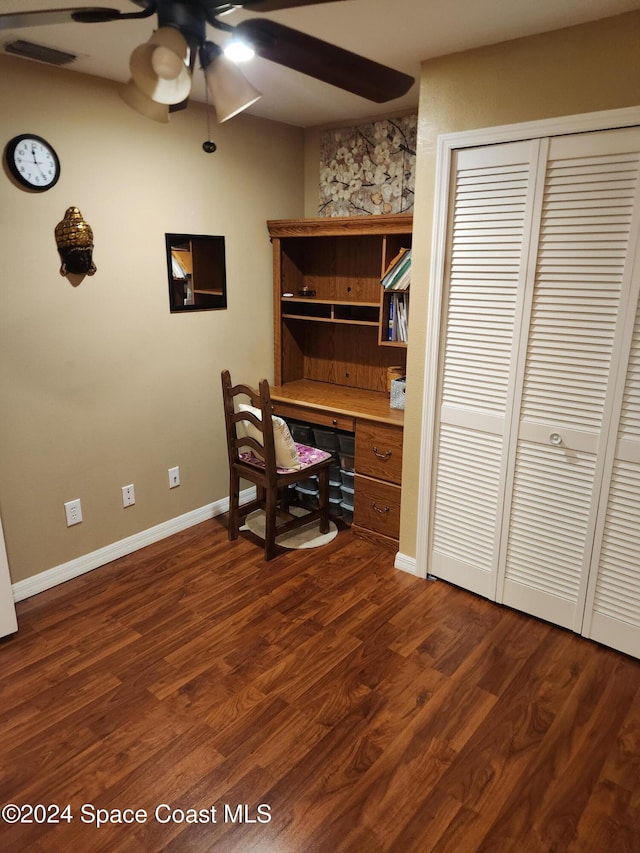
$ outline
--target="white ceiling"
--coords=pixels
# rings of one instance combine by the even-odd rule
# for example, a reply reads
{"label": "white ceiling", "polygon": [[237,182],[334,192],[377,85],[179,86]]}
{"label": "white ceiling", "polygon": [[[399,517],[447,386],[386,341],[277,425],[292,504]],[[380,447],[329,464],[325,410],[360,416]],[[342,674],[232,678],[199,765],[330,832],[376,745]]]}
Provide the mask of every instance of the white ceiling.
{"label": "white ceiling", "polygon": [[[231,25],[245,18],[267,17],[417,77],[423,59],[599,19],[640,8],[640,0],[344,0],[262,15],[237,10],[223,20]],[[243,72],[264,95],[249,111],[255,115],[303,127],[381,115],[418,106],[418,84],[404,97],[385,104],[376,104],[267,61],[256,59],[242,67]],[[0,32],[0,44],[19,38],[79,54],[70,69],[122,82],[129,78],[128,61],[133,48],[146,41],[155,26],[155,18],[88,25],[75,23]],[[79,6],[103,6],[129,12],[141,10],[129,0],[0,0],[0,13]],[[194,72],[193,98],[204,101],[204,85],[201,71]],[[207,38],[221,43],[219,32],[208,27]]]}

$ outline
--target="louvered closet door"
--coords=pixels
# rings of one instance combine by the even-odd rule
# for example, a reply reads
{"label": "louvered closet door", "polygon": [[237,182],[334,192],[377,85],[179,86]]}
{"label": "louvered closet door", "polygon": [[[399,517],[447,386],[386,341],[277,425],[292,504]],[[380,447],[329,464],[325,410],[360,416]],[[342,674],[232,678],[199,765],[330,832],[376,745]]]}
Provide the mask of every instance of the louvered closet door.
{"label": "louvered closet door", "polygon": [[440,381],[440,419],[435,449],[436,463],[431,535],[430,571],[437,576],[494,599],[495,595],[500,524],[504,489],[507,431],[513,382],[523,294],[526,275],[539,143],[523,142],[457,152],[453,163],[448,246],[445,275],[443,346]]}
{"label": "louvered closet door", "polygon": [[[521,351],[516,397],[518,405],[506,492],[512,496],[506,509],[497,598],[505,603],[574,630],[581,631],[604,469],[609,425],[616,416],[615,376],[623,355],[623,326],[628,315],[633,254],[628,251],[636,228],[633,211],[637,201],[640,133],[634,129],[553,138],[549,141],[535,275],[528,287],[524,321],[529,328],[526,351]],[[628,465],[620,475],[620,485],[612,490],[612,501],[619,500],[608,528],[612,533],[621,526],[633,527],[633,512],[620,511],[632,491],[638,520],[637,492],[631,483],[633,472]],[[601,589],[607,584],[603,570]]]}
{"label": "louvered closet door", "polygon": [[[585,635],[632,655],[640,658],[640,301],[634,314],[629,312],[633,322],[629,359],[624,381],[619,422],[610,439],[610,460],[605,472],[605,484],[596,534],[596,545],[590,579],[586,613],[583,631]],[[637,302],[640,286],[640,270],[636,261],[632,292]],[[638,225],[634,230],[637,238]]]}

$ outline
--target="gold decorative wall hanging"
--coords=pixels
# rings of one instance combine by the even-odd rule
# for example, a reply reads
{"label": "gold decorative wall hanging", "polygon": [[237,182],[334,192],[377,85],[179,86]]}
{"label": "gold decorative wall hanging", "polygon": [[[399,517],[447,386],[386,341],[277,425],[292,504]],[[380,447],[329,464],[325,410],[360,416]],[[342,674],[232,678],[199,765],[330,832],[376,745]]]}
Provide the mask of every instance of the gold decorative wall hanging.
{"label": "gold decorative wall hanging", "polygon": [[84,220],[80,211],[77,207],[69,207],[66,212],[64,218],[55,228],[55,237],[62,264],[60,268],[60,273],[63,277],[68,274],[80,274],[93,275],[97,269],[92,259],[93,243],[93,233],[89,224]]}

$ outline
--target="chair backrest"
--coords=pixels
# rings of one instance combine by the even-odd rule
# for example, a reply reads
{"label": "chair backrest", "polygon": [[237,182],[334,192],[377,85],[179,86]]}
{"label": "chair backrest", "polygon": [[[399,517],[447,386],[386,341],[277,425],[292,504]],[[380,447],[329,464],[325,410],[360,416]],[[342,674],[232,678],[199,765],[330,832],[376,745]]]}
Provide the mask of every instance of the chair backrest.
{"label": "chair backrest", "polygon": [[[260,459],[264,460],[264,470],[267,478],[276,477],[276,462],[271,400],[269,384],[266,378],[260,381],[258,391],[245,384],[232,385],[230,374],[227,369],[221,373],[229,465],[240,463],[247,464],[246,460],[240,459],[240,453],[250,451]],[[250,408],[239,408],[243,403]]]}

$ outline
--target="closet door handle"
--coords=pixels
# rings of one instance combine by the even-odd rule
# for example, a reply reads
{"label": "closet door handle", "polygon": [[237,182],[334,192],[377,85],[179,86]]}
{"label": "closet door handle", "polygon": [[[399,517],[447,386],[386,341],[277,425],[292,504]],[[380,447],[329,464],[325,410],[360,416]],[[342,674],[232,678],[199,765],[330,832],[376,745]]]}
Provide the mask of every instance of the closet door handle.
{"label": "closet door handle", "polygon": [[387,459],[392,455],[392,451],[390,450],[385,451],[387,452],[381,453],[379,452],[376,446],[372,446],[372,450],[375,456],[380,459]]}
{"label": "closet door handle", "polygon": [[558,433],[554,432],[550,434],[549,439],[551,443],[552,444],[557,446],[561,444],[562,444],[562,436]]}

